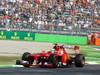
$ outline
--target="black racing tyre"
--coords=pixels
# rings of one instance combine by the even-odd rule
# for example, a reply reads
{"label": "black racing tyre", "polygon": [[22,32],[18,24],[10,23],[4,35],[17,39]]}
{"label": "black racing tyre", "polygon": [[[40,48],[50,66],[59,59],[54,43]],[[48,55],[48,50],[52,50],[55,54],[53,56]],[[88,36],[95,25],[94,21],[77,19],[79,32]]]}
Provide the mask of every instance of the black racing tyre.
{"label": "black racing tyre", "polygon": [[29,52],[25,52],[22,56],[22,60],[27,61],[29,61],[29,55],[30,53]]}
{"label": "black racing tyre", "polygon": [[82,54],[77,54],[75,58],[75,66],[78,67],[84,67],[85,63],[85,56]]}
{"label": "black racing tyre", "polygon": [[22,56],[22,60],[27,61],[30,63],[28,64],[33,64],[34,60],[34,57],[28,56],[31,54],[29,52],[25,52]]}
{"label": "black racing tyre", "polygon": [[20,63],[21,65],[20,60],[16,60],[16,65],[20,65]]}
{"label": "black racing tyre", "polygon": [[[28,64],[33,64],[34,61],[34,57],[28,56],[31,54],[29,52],[25,52],[22,56],[22,60],[27,61],[30,63]],[[24,65],[24,67],[29,67],[29,65]]]}

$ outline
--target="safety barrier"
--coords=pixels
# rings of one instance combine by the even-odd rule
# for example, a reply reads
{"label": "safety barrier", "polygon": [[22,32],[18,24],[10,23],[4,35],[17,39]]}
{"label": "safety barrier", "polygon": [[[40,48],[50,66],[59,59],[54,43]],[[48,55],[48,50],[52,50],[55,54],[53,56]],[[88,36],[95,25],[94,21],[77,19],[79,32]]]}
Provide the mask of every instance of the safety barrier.
{"label": "safety barrier", "polygon": [[25,32],[11,31],[0,31],[0,39],[5,40],[20,40],[33,41],[35,38],[35,33],[33,32]]}
{"label": "safety barrier", "polygon": [[81,36],[71,35],[67,35],[53,34],[45,34],[41,33],[27,32],[16,31],[12,31],[0,30],[0,39],[3,40],[17,40],[32,41],[47,42],[57,43],[61,43],[74,44],[83,44],[83,45],[87,44],[87,36]]}
{"label": "safety barrier", "polygon": [[74,44],[83,44],[83,45],[87,44],[87,36],[82,36],[68,35],[64,35],[50,34],[44,34],[36,33],[35,36],[35,41],[43,41],[47,42],[60,43]]}

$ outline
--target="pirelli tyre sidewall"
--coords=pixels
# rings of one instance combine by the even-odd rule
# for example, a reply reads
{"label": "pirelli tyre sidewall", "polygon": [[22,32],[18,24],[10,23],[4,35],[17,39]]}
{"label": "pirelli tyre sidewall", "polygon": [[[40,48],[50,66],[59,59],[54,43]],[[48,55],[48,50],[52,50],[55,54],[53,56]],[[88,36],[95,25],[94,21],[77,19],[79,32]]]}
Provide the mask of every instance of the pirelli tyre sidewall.
{"label": "pirelli tyre sidewall", "polygon": [[82,54],[77,54],[75,58],[75,66],[78,67],[84,67],[85,63],[85,56]]}

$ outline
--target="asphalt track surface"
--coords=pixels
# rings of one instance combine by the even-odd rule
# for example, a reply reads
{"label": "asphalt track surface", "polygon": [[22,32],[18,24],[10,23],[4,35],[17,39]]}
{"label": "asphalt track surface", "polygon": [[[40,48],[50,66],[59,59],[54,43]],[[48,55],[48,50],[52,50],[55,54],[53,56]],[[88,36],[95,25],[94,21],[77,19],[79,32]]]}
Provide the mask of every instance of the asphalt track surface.
{"label": "asphalt track surface", "polygon": [[6,68],[8,67],[4,68],[0,68],[0,75],[100,75],[100,65],[85,65],[85,67],[81,68],[72,67],[70,68],[45,68],[33,67],[29,68],[19,67],[10,67]]}

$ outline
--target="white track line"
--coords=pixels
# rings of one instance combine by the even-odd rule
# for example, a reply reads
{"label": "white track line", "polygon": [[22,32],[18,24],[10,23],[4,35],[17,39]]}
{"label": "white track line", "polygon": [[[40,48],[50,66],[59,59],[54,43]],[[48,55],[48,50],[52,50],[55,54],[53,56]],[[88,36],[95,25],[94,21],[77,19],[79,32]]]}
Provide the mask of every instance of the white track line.
{"label": "white track line", "polygon": [[[89,65],[96,65],[100,64],[100,63],[96,63],[95,61],[90,62],[92,61],[89,61],[84,64]],[[8,67],[24,67],[21,65],[10,65],[12,66],[8,65]],[[1,67],[3,67],[2,64]],[[5,64],[5,66],[6,66],[6,65]]]}
{"label": "white track line", "polygon": [[[100,63],[92,62],[87,62],[84,64],[91,65],[96,65],[100,64]],[[12,67],[24,67],[21,65],[12,65]]]}
{"label": "white track line", "polygon": [[86,63],[86,64],[93,65],[95,65],[100,64],[100,63],[94,62],[96,61],[90,62],[91,61],[87,62]]}

